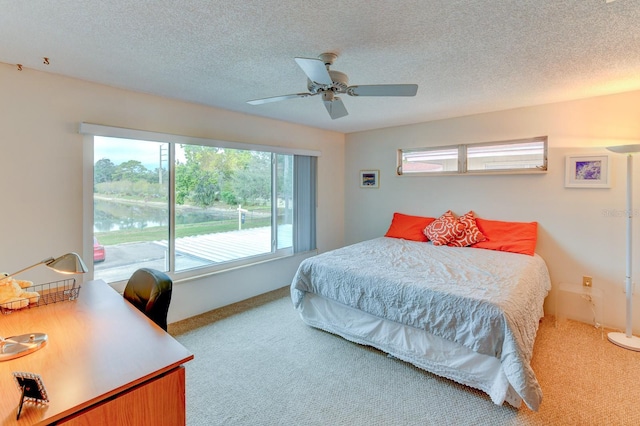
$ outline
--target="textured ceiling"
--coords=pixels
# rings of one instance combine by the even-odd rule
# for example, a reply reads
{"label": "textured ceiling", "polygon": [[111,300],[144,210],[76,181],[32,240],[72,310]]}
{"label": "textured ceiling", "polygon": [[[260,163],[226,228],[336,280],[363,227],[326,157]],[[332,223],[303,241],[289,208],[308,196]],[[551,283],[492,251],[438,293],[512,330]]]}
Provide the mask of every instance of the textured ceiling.
{"label": "textured ceiling", "polygon": [[[497,0],[241,0],[120,0],[98,1],[64,0],[0,0],[0,62],[60,74],[113,86],[346,133],[364,130],[640,89],[640,3],[636,0]],[[332,121],[318,96],[250,106],[247,100],[306,91],[306,78],[293,57],[315,57],[326,50],[340,55],[332,68],[347,73],[351,84],[417,83],[419,87],[416,98],[365,97],[342,96],[349,115]],[[43,56],[50,58],[50,65],[43,64]]]}

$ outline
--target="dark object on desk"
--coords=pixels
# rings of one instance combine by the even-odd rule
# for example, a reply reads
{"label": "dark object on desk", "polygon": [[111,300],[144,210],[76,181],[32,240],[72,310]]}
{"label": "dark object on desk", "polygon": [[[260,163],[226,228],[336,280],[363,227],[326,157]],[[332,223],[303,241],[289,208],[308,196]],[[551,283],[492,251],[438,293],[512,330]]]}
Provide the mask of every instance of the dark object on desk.
{"label": "dark object on desk", "polygon": [[45,404],[49,402],[46,390],[40,376],[34,373],[20,372],[14,372],[13,374],[19,389],[21,390],[21,397],[17,414],[16,419],[19,419],[24,402],[28,401],[36,403],[43,403]]}
{"label": "dark object on desk", "polygon": [[172,291],[172,281],[170,277],[161,271],[149,268],[141,268],[134,272],[127,284],[124,291],[124,297],[139,310],[166,331],[167,329],[167,315],[171,299]]}

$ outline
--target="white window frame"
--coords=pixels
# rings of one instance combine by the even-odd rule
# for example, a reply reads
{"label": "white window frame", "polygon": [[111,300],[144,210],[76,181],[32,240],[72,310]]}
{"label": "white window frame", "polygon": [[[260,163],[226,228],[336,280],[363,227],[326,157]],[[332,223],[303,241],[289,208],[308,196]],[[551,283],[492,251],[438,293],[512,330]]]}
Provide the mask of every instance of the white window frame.
{"label": "white window frame", "polygon": [[[234,149],[267,152],[274,154],[314,157],[318,157],[322,154],[318,151],[218,140],[185,136],[109,126],[90,123],[81,123],[79,127],[79,133],[84,135],[83,174],[84,183],[83,188],[83,257],[93,259],[93,223],[94,219],[93,200],[93,169],[94,165],[93,146],[93,137],[99,136],[169,143],[170,191],[169,207],[171,212],[169,220],[169,244],[171,253],[175,253],[175,234],[174,195],[175,191],[174,168],[174,145],[179,144],[198,145]],[[237,268],[261,263],[272,260],[295,255],[300,253],[293,246],[278,250],[276,236],[272,242],[273,251],[269,253],[184,271],[175,272],[175,261],[173,256],[169,256],[169,269],[168,274],[176,281],[186,281]],[[93,262],[90,262],[89,279],[93,279]],[[315,252],[315,238],[313,238],[310,250]],[[109,283],[122,285],[123,281]],[[273,224],[278,219],[274,217]]]}
{"label": "white window frame", "polygon": [[[460,175],[509,174],[531,174],[546,173],[548,169],[548,136],[539,136],[530,138],[504,141],[469,144],[416,148],[397,149],[397,157],[396,172],[398,176],[427,176]],[[500,167],[481,170],[468,170],[468,152],[469,148],[477,148],[485,146],[514,145],[523,145],[538,142],[543,142],[543,157],[541,166],[529,167]],[[419,171],[414,172],[403,170],[403,159],[406,154],[417,154],[424,153],[428,155],[437,154],[440,150],[443,154],[453,151],[457,151],[457,165],[455,170]]]}

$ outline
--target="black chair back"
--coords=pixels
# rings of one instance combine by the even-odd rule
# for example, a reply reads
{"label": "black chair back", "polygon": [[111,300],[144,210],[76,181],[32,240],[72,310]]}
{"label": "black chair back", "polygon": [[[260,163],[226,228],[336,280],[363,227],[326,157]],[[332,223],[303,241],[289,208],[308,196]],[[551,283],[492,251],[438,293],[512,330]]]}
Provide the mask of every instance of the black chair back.
{"label": "black chair back", "polygon": [[167,331],[167,315],[171,299],[172,289],[172,281],[170,277],[161,271],[149,268],[141,268],[134,272],[127,284],[124,291],[124,297],[131,303],[159,326]]}

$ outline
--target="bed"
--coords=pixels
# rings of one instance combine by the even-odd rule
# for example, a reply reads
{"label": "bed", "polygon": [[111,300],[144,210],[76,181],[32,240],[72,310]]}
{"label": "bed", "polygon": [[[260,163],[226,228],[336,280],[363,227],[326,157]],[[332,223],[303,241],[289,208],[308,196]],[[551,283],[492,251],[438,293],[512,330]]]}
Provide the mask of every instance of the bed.
{"label": "bed", "polygon": [[496,405],[506,403],[519,408],[523,401],[531,409],[537,411],[542,399],[542,391],[530,365],[535,337],[543,311],[543,302],[551,287],[547,266],[540,256],[468,247],[435,246],[430,242],[405,240],[385,236],[347,246],[306,259],[300,265],[291,284],[291,295],[294,306],[306,324],[340,336],[355,343],[371,346],[427,371],[485,392]]}

